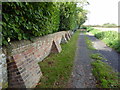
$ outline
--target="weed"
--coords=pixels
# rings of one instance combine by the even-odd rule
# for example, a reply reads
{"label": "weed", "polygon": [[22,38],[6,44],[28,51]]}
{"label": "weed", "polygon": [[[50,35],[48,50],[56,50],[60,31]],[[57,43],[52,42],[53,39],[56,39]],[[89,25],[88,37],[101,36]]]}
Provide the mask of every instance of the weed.
{"label": "weed", "polygon": [[92,54],[89,56],[93,59],[98,60],[107,60],[104,58],[103,57],[101,54],[97,53],[93,54]]}
{"label": "weed", "polygon": [[95,49],[92,44],[91,40],[89,40],[89,39],[86,35],[85,39],[87,46],[87,48],[91,50],[95,50]]}

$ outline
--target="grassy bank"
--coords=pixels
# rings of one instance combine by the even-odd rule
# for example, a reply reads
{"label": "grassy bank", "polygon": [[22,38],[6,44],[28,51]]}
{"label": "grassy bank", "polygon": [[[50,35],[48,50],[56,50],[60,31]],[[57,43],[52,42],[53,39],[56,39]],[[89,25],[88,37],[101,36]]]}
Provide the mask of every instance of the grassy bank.
{"label": "grassy bank", "polygon": [[[120,87],[118,80],[119,78],[118,77],[118,73],[115,72],[112,68],[112,67],[105,63],[100,60],[106,60],[101,54],[97,53],[92,53],[94,54],[90,54],[90,58],[91,58],[95,61],[91,62],[91,64],[93,68],[92,67],[92,72],[96,79],[97,80],[96,87],[101,88],[116,88]],[[85,37],[88,49],[93,50],[95,50],[92,44],[91,39],[90,41],[88,37]]]}
{"label": "grassy bank", "polygon": [[73,65],[74,55],[75,57],[76,46],[77,40],[80,32],[78,30],[72,37],[70,41],[66,44],[62,44],[61,47],[62,45],[62,49],[61,53],[57,54],[52,54],[48,57],[42,62],[39,63],[39,64],[41,68],[41,70],[43,74],[43,76],[40,81],[38,85],[37,84],[37,88],[62,88],[66,87],[66,85],[70,77]]}
{"label": "grassy bank", "polygon": [[92,71],[94,76],[96,77],[97,81],[97,87],[102,88],[118,88],[119,87],[120,89],[120,86],[118,81],[119,77],[118,79],[118,74],[115,72],[114,71],[112,68],[113,67],[111,67],[107,64],[101,61],[96,59],[97,60],[93,61],[91,65],[93,66],[93,70]]}
{"label": "grassy bank", "polygon": [[92,28],[88,28],[87,30],[93,34],[95,34],[93,35],[107,44],[107,45],[114,49],[118,52],[120,52],[120,40],[119,36],[120,38],[120,33],[119,33],[115,31],[102,31]]}

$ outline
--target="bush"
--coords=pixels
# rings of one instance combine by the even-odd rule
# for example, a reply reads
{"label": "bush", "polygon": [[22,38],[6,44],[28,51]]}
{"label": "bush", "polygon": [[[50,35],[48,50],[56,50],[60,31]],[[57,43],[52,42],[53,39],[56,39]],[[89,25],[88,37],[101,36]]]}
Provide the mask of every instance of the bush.
{"label": "bush", "polygon": [[59,29],[60,31],[65,30],[72,30],[76,28],[77,27],[76,18],[76,3],[72,2],[63,2],[65,3],[60,3],[60,25]]}
{"label": "bush", "polygon": [[103,40],[106,44],[112,48],[114,48],[116,51],[120,52],[120,40],[119,36],[120,38],[120,33],[119,33],[115,31],[105,31],[95,30],[95,29],[90,32],[93,33],[95,36],[96,37],[99,39]]}
{"label": "bush", "polygon": [[89,32],[95,29],[91,27],[87,27],[87,32]]}
{"label": "bush", "polygon": [[[77,20],[77,16],[78,12],[82,12],[81,11],[76,9],[76,3],[74,2],[37,2],[3,2],[2,5],[3,5],[2,16],[2,30],[3,28],[2,37],[2,41],[3,45],[8,45],[8,44],[10,41],[26,39],[30,40],[34,37],[42,36],[45,35],[59,31],[66,30],[75,30],[78,26]],[[84,11],[84,9],[81,10]],[[83,16],[85,16],[84,14]]]}
{"label": "bush", "polygon": [[4,8],[3,8],[2,12],[3,10],[2,16],[4,17],[2,19],[3,23],[3,44],[7,44],[8,40],[8,39],[13,40],[30,39],[33,37],[37,36],[41,36],[58,31],[59,25],[59,7],[56,3],[52,2],[36,2],[38,3],[32,2],[3,2],[2,4]]}
{"label": "bush", "polygon": [[87,27],[85,26],[81,26],[80,29],[87,29]]}

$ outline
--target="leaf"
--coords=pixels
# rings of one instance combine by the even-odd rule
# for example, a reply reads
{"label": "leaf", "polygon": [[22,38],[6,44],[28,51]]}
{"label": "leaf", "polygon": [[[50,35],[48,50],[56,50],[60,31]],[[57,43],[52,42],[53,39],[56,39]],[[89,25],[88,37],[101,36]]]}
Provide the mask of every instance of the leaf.
{"label": "leaf", "polygon": [[19,19],[16,15],[15,20],[17,23],[19,20]]}
{"label": "leaf", "polygon": [[6,45],[8,45],[8,42],[5,40],[3,40],[3,44]]}
{"label": "leaf", "polygon": [[9,18],[8,19],[8,14],[3,14],[3,18],[4,17],[7,22]]}
{"label": "leaf", "polygon": [[28,39],[25,35],[24,33],[23,35],[23,39]]}
{"label": "leaf", "polygon": [[18,40],[21,40],[22,38],[22,36],[19,32],[18,36]]}
{"label": "leaf", "polygon": [[14,28],[15,32],[20,33],[19,29],[15,28],[15,30]]}

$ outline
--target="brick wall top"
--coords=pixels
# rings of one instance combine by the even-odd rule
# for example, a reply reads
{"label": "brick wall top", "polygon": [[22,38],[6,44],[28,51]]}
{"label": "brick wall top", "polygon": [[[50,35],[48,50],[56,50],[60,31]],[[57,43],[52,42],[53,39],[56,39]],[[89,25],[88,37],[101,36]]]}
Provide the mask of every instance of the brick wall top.
{"label": "brick wall top", "polygon": [[[35,45],[35,44],[33,44],[39,41],[39,43],[45,42],[46,41],[52,40],[58,37],[58,36],[61,36],[64,35],[65,33],[69,33],[70,31],[61,31],[61,32],[57,32],[58,33],[50,34],[45,36],[42,36],[42,37],[35,37],[35,38],[34,37],[32,41],[29,40],[20,40],[20,41],[14,41],[10,43],[10,46],[8,46],[8,49],[6,47],[3,47],[3,52],[4,54],[7,54],[8,49],[10,50],[11,49],[10,53],[11,52],[11,55],[14,55],[14,54],[23,52],[24,50],[27,50],[29,48]],[[10,48],[10,49],[9,48]]]}
{"label": "brick wall top", "polygon": [[58,53],[62,50],[60,44],[62,42],[67,42],[67,40],[69,40],[71,35],[70,31],[63,31],[52,34],[46,35],[47,36],[33,38],[33,40],[32,41],[26,40],[17,41],[11,42],[11,44],[6,48],[4,47],[3,51],[6,56],[7,56],[8,61],[8,72],[9,80],[8,78],[9,87],[16,87],[14,88],[21,87],[26,87],[28,88],[35,87],[35,86],[39,80],[42,75],[40,68],[38,64],[38,62],[42,61],[43,59],[51,53]]}

